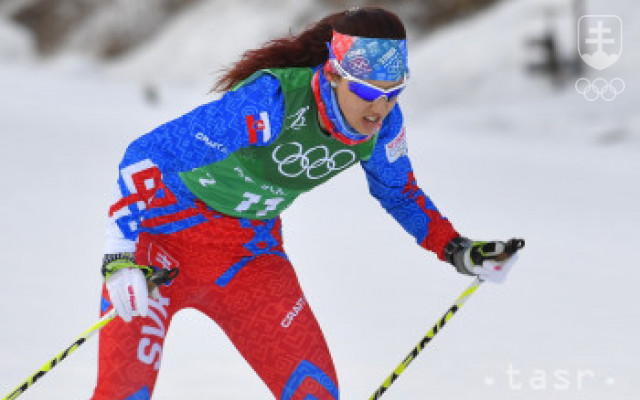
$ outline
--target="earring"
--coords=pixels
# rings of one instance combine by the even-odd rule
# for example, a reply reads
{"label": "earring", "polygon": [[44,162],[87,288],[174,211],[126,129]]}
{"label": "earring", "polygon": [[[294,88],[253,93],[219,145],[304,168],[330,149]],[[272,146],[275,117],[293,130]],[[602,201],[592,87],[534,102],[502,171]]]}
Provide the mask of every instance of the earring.
{"label": "earring", "polygon": [[332,81],[330,81],[330,85],[332,88],[336,88],[338,85],[336,82]]}

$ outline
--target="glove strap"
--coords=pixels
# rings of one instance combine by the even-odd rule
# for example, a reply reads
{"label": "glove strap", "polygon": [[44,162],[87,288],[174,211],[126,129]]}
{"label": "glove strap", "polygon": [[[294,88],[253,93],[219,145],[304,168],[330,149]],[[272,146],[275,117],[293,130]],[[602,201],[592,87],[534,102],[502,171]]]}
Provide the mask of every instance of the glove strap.
{"label": "glove strap", "polygon": [[475,274],[471,272],[471,266],[468,266],[465,260],[465,255],[468,249],[474,245],[474,242],[463,236],[459,236],[451,240],[445,247],[444,252],[446,260],[452,265],[453,265],[458,272],[466,275],[475,276]]}
{"label": "glove strap", "polygon": [[149,279],[154,272],[152,267],[139,265],[135,264],[134,254],[126,252],[124,253],[106,254],[104,257],[101,271],[104,279],[106,279],[118,271],[125,268],[136,268],[141,270],[146,278]]}
{"label": "glove strap", "polygon": [[454,254],[458,253],[462,254],[464,250],[470,247],[473,242],[467,238],[462,236],[457,236],[459,237],[454,238],[446,245],[444,249],[444,253],[446,261],[455,266],[456,264],[454,258]]}

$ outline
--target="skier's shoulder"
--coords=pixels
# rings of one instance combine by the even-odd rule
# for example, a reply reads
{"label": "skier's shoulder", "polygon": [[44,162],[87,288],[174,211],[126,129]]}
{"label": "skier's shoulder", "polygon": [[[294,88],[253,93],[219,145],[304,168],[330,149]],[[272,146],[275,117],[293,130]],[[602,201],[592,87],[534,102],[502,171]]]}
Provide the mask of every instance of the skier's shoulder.
{"label": "skier's shoulder", "polygon": [[237,85],[233,90],[259,90],[265,93],[270,93],[294,90],[301,88],[310,88],[310,83],[314,70],[307,67],[284,67],[282,68],[270,68],[257,71]]}
{"label": "skier's shoulder", "polygon": [[263,96],[279,92],[281,89],[281,85],[279,79],[275,74],[269,73],[269,70],[259,70],[250,75],[250,76],[239,83],[230,90],[227,94],[242,93],[240,94],[250,93]]}

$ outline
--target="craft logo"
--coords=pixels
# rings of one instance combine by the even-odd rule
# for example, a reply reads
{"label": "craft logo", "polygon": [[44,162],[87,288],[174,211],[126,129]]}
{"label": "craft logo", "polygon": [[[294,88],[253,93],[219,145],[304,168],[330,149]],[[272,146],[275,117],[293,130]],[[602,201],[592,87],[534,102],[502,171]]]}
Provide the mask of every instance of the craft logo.
{"label": "craft logo", "polygon": [[299,315],[304,308],[307,303],[303,295],[298,300],[291,310],[287,314],[281,322],[281,326],[284,328],[289,328],[293,322],[295,318]]}
{"label": "craft logo", "polygon": [[245,116],[245,119],[249,136],[249,142],[252,144],[262,144],[266,143],[270,140],[271,136],[271,129],[269,117],[267,112],[260,112],[258,115],[254,114]]}
{"label": "craft logo", "polygon": [[[585,15],[578,20],[578,51],[581,58],[587,65],[599,71],[604,70],[614,65],[621,58],[623,44],[622,21],[620,17],[613,15]],[[589,101],[595,101],[599,99],[606,101],[612,101],[626,88],[623,79],[615,78],[609,80],[599,77],[592,81],[584,76],[576,80],[575,89]]]}
{"label": "craft logo", "polygon": [[198,132],[195,136],[197,140],[198,140],[204,143],[208,147],[213,149],[218,150],[224,153],[228,153],[228,151],[223,144],[212,141],[210,138],[203,133],[202,132]]}

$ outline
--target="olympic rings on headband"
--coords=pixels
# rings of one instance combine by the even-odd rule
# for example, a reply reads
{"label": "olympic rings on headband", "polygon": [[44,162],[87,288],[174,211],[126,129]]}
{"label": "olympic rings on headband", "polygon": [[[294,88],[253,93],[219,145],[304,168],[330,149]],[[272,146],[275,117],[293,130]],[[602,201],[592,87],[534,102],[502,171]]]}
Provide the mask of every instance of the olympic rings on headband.
{"label": "olympic rings on headband", "polygon": [[603,78],[596,78],[592,83],[589,79],[582,77],[576,81],[575,86],[577,92],[581,94],[589,101],[596,101],[599,97],[605,101],[613,101],[618,95],[624,91],[626,86],[623,80],[619,78],[614,78],[608,82]]}

